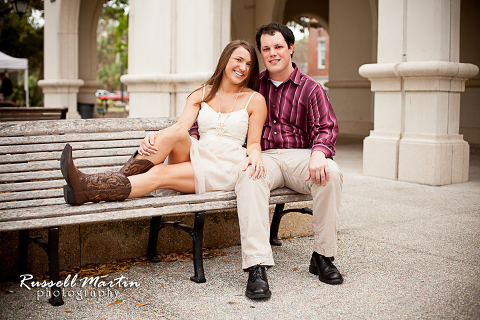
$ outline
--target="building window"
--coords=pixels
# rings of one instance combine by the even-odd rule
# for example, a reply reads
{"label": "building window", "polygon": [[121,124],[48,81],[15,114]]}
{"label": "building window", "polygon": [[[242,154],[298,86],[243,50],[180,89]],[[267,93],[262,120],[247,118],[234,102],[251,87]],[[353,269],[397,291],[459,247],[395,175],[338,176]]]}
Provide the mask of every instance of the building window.
{"label": "building window", "polygon": [[318,40],[318,51],[317,49],[318,55],[317,68],[320,69],[325,69],[325,65],[326,49],[326,38],[324,37],[319,37]]}

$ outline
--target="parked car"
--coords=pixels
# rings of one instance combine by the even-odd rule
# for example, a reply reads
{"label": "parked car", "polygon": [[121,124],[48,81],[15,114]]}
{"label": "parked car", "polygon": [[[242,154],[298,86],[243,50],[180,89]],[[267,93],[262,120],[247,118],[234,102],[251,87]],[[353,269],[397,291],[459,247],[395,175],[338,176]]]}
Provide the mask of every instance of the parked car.
{"label": "parked car", "polygon": [[[118,91],[113,92],[113,93],[106,91],[106,94],[103,94],[97,95],[97,98],[101,100],[106,100],[121,101],[122,99],[122,91],[116,90]],[[129,98],[129,96],[128,92],[124,91],[123,92],[123,100],[124,102],[128,102]]]}
{"label": "parked car", "polygon": [[101,89],[100,89],[96,91],[95,95],[96,97],[107,96],[111,94],[109,91]]}
{"label": "parked car", "polygon": [[[110,99],[117,100],[122,100],[122,91],[118,90],[111,94]],[[123,101],[124,101],[128,102],[129,98],[129,96],[128,92],[124,91],[123,92]]]}

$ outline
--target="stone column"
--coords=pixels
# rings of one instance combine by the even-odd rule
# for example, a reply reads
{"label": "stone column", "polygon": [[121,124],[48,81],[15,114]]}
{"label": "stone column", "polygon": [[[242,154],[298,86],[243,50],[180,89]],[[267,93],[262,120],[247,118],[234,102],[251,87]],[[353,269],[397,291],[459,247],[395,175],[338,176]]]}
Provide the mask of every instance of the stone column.
{"label": "stone column", "polygon": [[478,67],[471,64],[459,63],[459,38],[460,0],[433,0],[417,1],[379,0],[378,64],[363,65],[358,72],[371,81],[371,90],[375,92],[374,129],[364,141],[364,154],[363,158],[364,174],[431,185],[442,185],[468,181],[468,164],[469,147],[459,133],[460,92],[464,91],[464,81],[478,73]]}
{"label": "stone column", "polygon": [[129,25],[129,74],[122,76],[121,81],[127,85],[130,96],[130,117],[179,116],[183,110],[188,94],[197,86],[206,81],[213,72],[221,52],[226,44],[230,41],[230,0],[132,0],[130,4]]}
{"label": "stone column", "polygon": [[45,79],[38,82],[38,85],[43,88],[45,107],[68,107],[67,118],[72,119],[80,118],[77,108],[77,94],[84,81],[78,78],[78,16],[79,0],[58,0],[54,2],[45,1],[44,7],[45,13],[44,42],[44,57]]}

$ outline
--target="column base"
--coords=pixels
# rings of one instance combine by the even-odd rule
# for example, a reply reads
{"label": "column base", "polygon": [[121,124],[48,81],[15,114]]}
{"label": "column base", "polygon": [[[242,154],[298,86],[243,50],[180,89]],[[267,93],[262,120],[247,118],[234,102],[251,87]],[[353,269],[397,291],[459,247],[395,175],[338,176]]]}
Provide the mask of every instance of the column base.
{"label": "column base", "polygon": [[130,110],[129,117],[169,117],[180,116],[185,106],[186,98],[192,90],[208,80],[213,72],[195,72],[191,73],[171,73],[131,74],[123,75],[120,80],[128,86],[128,91],[130,96],[129,101]]}
{"label": "column base", "polygon": [[363,174],[370,176],[392,179],[397,179],[398,163],[398,149],[400,138],[400,134],[396,133],[377,132],[371,131],[370,135],[364,139],[363,148]]}
{"label": "column base", "polygon": [[399,149],[399,162],[398,179],[400,180],[436,186],[467,182],[469,171],[469,146],[467,142],[463,140],[463,135],[421,135],[405,134],[400,142]]}
{"label": "column base", "polygon": [[79,91],[79,87],[84,86],[84,81],[80,79],[46,79],[38,81],[38,85],[43,89],[45,105],[45,107],[68,107],[67,119],[80,119],[81,117],[77,110],[77,94]]}

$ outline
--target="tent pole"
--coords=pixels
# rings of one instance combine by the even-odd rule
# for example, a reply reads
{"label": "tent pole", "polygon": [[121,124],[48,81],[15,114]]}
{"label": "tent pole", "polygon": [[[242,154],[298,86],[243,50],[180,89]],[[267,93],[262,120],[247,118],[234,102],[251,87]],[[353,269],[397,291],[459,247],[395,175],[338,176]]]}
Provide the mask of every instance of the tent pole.
{"label": "tent pole", "polygon": [[24,82],[24,86],[26,94],[26,107],[30,107],[29,97],[29,93],[28,76],[28,66],[25,70],[24,74],[25,78]]}

